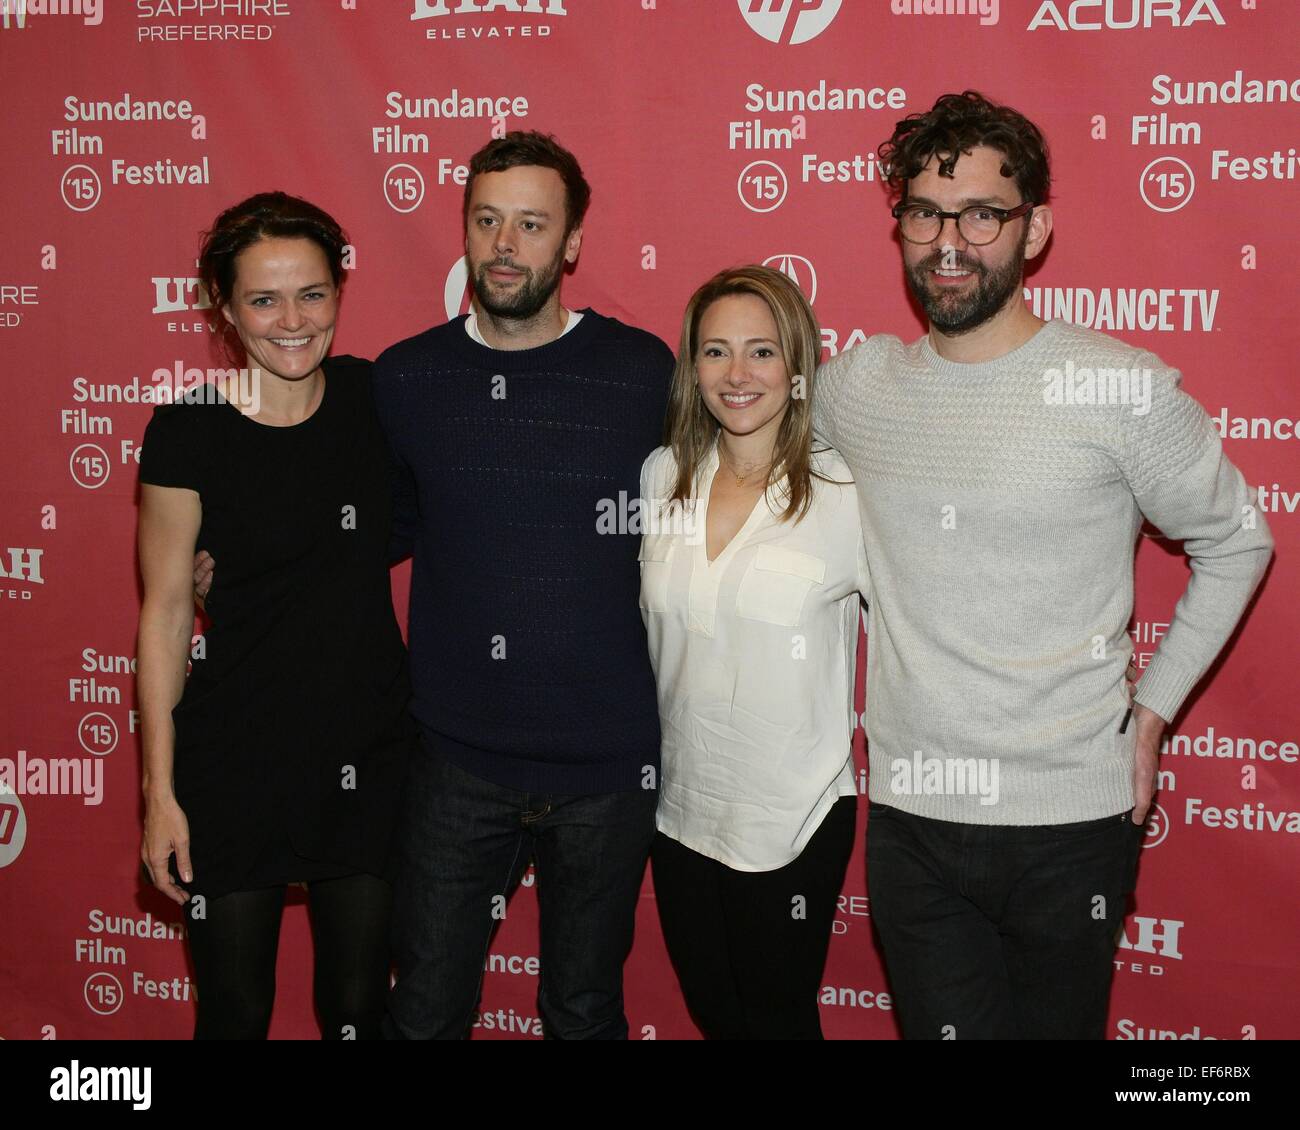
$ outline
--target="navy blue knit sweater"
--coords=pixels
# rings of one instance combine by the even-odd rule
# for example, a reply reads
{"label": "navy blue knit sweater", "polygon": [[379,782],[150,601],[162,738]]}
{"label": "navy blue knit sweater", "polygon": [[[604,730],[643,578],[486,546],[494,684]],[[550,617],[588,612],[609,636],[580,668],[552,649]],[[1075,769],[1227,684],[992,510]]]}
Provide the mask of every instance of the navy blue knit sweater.
{"label": "navy blue knit sweater", "polygon": [[630,513],[638,496],[640,464],[660,441],[674,356],[658,337],[587,310],[574,330],[539,348],[517,351],[494,350],[470,340],[461,317],[392,346],[377,359],[372,376],[376,405],[394,454],[396,515],[394,556],[413,554],[409,634],[414,713],[431,745],[465,772],[524,792],[584,794],[642,788],[646,766],[658,777],[660,737],[655,687],[639,608],[638,535],[597,531],[602,504]]}

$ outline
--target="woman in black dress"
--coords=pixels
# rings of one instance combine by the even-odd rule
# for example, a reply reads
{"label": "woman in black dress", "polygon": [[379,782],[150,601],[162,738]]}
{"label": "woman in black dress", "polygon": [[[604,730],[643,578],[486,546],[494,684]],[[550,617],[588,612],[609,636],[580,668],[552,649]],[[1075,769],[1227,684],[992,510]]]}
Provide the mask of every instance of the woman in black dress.
{"label": "woman in black dress", "polygon": [[[392,514],[387,447],[371,404],[368,361],[328,355],[339,307],[346,237],[333,219],[304,200],[268,192],[223,212],[202,245],[200,271],[220,326],[243,354],[250,373],[157,408],[143,437],[138,551],[144,583],[138,650],[145,812],[142,858],[153,884],[185,908],[199,1001],[195,1038],[265,1038],[271,1015],[280,920],[287,883],[307,884],[315,952],[315,999],[325,1038],[376,1038],[388,988],[392,842],[411,735],[406,654],[391,603],[388,548]],[[211,626],[191,654],[196,544],[222,563],[205,603]]]}

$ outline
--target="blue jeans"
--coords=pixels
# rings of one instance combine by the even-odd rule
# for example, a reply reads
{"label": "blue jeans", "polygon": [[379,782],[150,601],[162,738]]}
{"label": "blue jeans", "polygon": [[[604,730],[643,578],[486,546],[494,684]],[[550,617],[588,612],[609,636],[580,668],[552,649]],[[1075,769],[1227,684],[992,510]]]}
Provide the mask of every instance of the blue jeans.
{"label": "blue jeans", "polygon": [[881,940],[903,1034],[906,1039],[1103,1039],[1117,936],[1134,885],[1143,831],[1125,812],[1098,820],[1060,825],[1028,826],[970,825],[927,819],[873,801],[869,806],[867,848],[870,913]]}
{"label": "blue jeans", "polygon": [[637,899],[655,826],[656,790],[642,790],[581,796],[527,794],[483,781],[422,746],[412,758],[393,921],[397,981],[389,997],[384,1033],[392,1039],[461,1039],[467,1035],[478,1001],[489,944],[504,907],[531,860],[535,862],[540,921],[539,1009],[546,1037],[568,1039],[625,1039],[629,1030],[623,1007],[623,966],[632,944]]}

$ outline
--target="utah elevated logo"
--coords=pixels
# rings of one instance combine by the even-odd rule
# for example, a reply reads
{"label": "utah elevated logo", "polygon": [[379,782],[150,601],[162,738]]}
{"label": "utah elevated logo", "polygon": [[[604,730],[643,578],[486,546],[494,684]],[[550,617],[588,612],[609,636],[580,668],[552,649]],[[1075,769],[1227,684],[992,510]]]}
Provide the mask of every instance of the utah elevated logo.
{"label": "utah elevated logo", "polygon": [[443,16],[467,14],[491,14],[499,11],[519,14],[566,15],[565,0],[415,0],[414,10],[410,18],[414,20]]}
{"label": "utah elevated logo", "polygon": [[751,29],[764,38],[774,43],[796,45],[811,40],[824,32],[838,13],[843,0],[738,0],[741,13]]}

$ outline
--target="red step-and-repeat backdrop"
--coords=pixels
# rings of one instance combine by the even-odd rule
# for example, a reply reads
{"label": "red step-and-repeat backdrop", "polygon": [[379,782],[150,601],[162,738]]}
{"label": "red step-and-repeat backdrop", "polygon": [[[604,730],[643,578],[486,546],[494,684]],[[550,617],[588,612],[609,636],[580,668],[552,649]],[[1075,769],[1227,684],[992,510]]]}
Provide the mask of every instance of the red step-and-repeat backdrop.
{"label": "red step-and-repeat backdrop", "polygon": [[[1296,879],[1300,833],[1297,558],[1300,547],[1296,284],[1300,5],[1281,0],[106,0],[96,3],[0,0],[5,208],[0,209],[0,321],[4,384],[0,438],[0,1037],[188,1037],[195,996],[178,909],[139,882],[139,724],[133,678],[139,587],[134,542],[138,457],[153,390],[187,370],[218,366],[195,273],[198,234],[225,205],[272,187],[307,196],[343,221],[357,250],[335,349],[365,356],[466,308],[460,209],[467,157],[493,135],[523,127],[551,132],[578,155],[595,190],[581,262],[564,296],[676,341],[682,308],[693,287],[723,265],[760,261],[792,274],[816,305],[829,355],[883,330],[918,337],[875,154],[897,120],[946,92],[974,87],[1025,112],[1045,130],[1054,156],[1056,235],[1025,283],[1032,310],[1123,336],[1178,366],[1252,487],[1277,539],[1277,560],[1239,632],[1170,734],[1135,901],[1117,957],[1109,1035],[1117,1040],[1278,1038],[1300,1036]],[[829,1037],[895,1038],[893,1003],[873,935],[860,845],[843,891],[820,998]],[[492,946],[476,1036],[538,1037],[536,902],[528,878]],[[648,879],[627,974],[627,1008],[634,1038],[694,1036],[663,948]],[[1133,636],[1141,662],[1157,647],[1189,572],[1178,548],[1148,537],[1140,550]],[[314,1037],[306,908],[298,892],[285,912],[273,1037]],[[393,583],[404,620],[408,567]]]}

